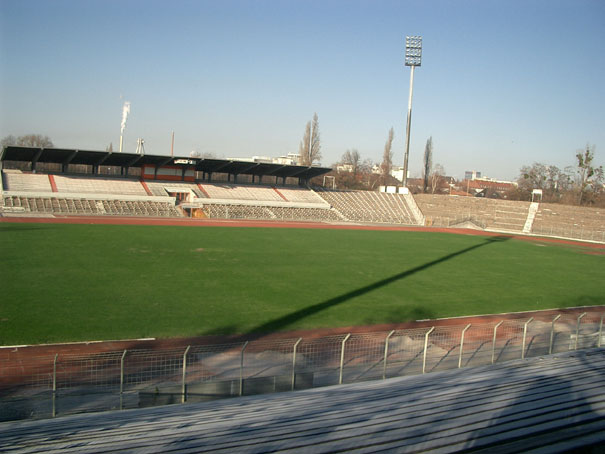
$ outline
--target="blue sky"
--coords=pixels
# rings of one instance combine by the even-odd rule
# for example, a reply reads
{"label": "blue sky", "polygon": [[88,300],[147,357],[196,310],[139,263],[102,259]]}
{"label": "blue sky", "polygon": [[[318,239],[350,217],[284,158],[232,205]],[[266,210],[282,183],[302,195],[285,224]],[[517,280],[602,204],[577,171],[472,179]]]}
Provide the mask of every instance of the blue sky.
{"label": "blue sky", "polygon": [[336,163],[347,149],[358,149],[363,157],[380,163],[389,128],[395,127],[394,164],[402,165],[410,71],[403,63],[405,35],[423,35],[423,65],[415,70],[410,169],[412,176],[419,175],[426,139],[433,136],[434,162],[442,164],[448,174],[461,178],[466,170],[476,169],[493,178],[514,179],[521,166],[539,162],[563,167],[574,164],[574,153],[588,143],[595,145],[598,164],[605,163],[605,1],[600,0],[318,1],[267,0],[263,1],[0,0],[0,136],[36,133],[48,135],[58,147],[103,150],[111,143],[118,149],[123,101],[132,102],[124,137],[125,151],[135,152],[137,137],[143,137],[148,154],[170,154],[170,132],[175,130],[175,155],[188,155],[191,151],[212,152],[218,157],[277,156],[297,151],[306,123],[318,112],[324,165]]}

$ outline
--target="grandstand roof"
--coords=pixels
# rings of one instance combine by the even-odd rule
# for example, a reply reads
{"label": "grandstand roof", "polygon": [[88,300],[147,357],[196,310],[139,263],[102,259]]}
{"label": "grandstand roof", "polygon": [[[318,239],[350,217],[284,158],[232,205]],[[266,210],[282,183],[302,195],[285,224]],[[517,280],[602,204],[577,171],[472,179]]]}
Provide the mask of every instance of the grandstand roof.
{"label": "grandstand roof", "polygon": [[73,149],[8,146],[3,149],[0,156],[0,161],[12,161],[37,163],[78,164],[129,167],[140,167],[144,165],[189,167],[194,166],[196,171],[207,172],[217,172],[235,175],[239,174],[260,176],[293,177],[305,180],[328,173],[332,168],[313,166],[288,165],[242,161],[227,159],[215,159],[174,156],[167,156],[99,151]]}

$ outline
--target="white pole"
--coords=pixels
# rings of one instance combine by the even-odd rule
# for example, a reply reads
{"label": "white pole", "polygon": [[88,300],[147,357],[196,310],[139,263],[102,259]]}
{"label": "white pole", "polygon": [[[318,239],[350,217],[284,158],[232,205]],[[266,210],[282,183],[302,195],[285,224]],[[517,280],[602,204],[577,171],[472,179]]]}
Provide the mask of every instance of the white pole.
{"label": "white pole", "polygon": [[244,358],[244,352],[248,344],[248,340],[247,342],[246,340],[241,350],[240,359],[240,373],[239,392],[239,396],[243,396],[243,383],[244,377],[243,379]]}
{"label": "white pole", "polygon": [[494,364],[495,362],[495,349],[497,337],[497,330],[500,325],[505,321],[503,320],[502,320],[494,326],[493,334],[492,351],[492,356],[491,363]]}
{"label": "white pole", "polygon": [[350,337],[351,335],[350,333],[345,336],[345,337],[342,342],[341,347],[340,369],[339,378],[339,384],[342,384],[343,380],[344,357],[345,353],[345,344]]}
{"label": "white pole", "polygon": [[411,128],[412,100],[413,96],[413,90],[414,70],[415,66],[411,65],[409,97],[407,121],[406,126],[406,145],[404,159],[403,174],[402,181],[403,187],[407,187],[408,161],[409,155],[409,151]]}
{"label": "white pole", "polygon": [[53,365],[53,374],[52,395],[52,417],[54,418],[56,415],[56,381],[57,383],[56,376],[56,367],[58,358],[58,354],[55,354]]}
{"label": "white pole", "polygon": [[187,359],[187,355],[190,349],[190,344],[186,349],[183,355],[183,359],[182,378],[182,403],[186,403],[186,379]]}
{"label": "white pole", "polygon": [[426,361],[428,345],[428,338],[430,334],[434,331],[435,327],[431,327],[431,328],[425,335],[424,348],[423,357],[423,361],[422,372],[424,375],[425,371]]}
{"label": "white pole", "polygon": [[584,312],[577,318],[576,332],[576,336],[575,341],[574,350],[577,350],[578,344],[579,333],[581,320],[581,319],[588,313]]}
{"label": "white pole", "polygon": [[534,318],[532,316],[531,318],[527,320],[527,321],[524,325],[523,336],[522,345],[521,358],[524,359],[525,357],[525,353],[526,339],[527,329],[528,325],[532,322]]}
{"label": "white pole", "polygon": [[471,327],[471,324],[469,324],[462,330],[461,337],[460,348],[459,355],[458,368],[461,368],[463,353],[465,332]]}
{"label": "white pole", "polygon": [[549,355],[552,354],[553,345],[554,335],[555,323],[561,316],[561,314],[559,314],[553,318],[551,326],[550,340],[549,349]]}
{"label": "white pole", "polygon": [[121,358],[120,367],[120,410],[124,409],[123,408],[123,394],[124,374],[124,365],[125,357],[127,353],[127,350],[124,350]]}
{"label": "white pole", "polygon": [[383,369],[383,380],[386,379],[387,359],[388,355],[388,351],[389,341],[392,335],[394,334],[395,330],[391,330],[393,331],[390,331],[385,340],[384,356]]}
{"label": "white pole", "polygon": [[293,350],[292,370],[291,383],[291,390],[295,390],[295,379],[296,359],[297,348],[302,339],[303,338],[299,338],[294,345]]}

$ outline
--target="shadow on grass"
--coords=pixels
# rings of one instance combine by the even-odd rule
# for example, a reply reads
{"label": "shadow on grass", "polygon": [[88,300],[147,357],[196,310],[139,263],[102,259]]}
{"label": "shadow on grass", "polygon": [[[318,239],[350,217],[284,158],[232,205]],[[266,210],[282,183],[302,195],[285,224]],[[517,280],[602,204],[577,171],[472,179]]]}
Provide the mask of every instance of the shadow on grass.
{"label": "shadow on grass", "polygon": [[[259,325],[249,330],[247,338],[261,337],[264,334],[279,331],[305,318],[316,314],[320,312],[339,305],[352,299],[366,294],[397,281],[399,281],[459,256],[488,245],[509,240],[509,237],[498,236],[486,238],[483,242],[446,255],[442,257],[405,271],[396,274],[368,285],[351,291],[330,299],[307,307]],[[430,311],[426,311],[421,308],[415,308],[410,311],[408,315],[421,316],[423,319],[430,315]],[[399,313],[403,316],[406,311]]]}

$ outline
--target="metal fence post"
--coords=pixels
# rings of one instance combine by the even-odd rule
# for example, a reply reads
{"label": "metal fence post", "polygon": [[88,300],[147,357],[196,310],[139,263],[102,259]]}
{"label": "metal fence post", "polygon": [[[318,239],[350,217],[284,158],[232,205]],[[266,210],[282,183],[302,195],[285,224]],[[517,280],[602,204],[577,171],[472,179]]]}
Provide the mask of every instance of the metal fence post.
{"label": "metal fence post", "polygon": [[53,363],[53,375],[52,396],[52,417],[56,417],[56,407],[55,403],[56,397],[56,366],[57,364],[58,354],[55,354],[54,360]]}
{"label": "metal fence post", "polygon": [[191,346],[189,344],[186,349],[183,355],[183,362],[182,383],[182,403],[185,403],[187,398],[186,391],[186,375],[187,359],[187,355],[189,351]]}
{"label": "metal fence post", "polygon": [[461,335],[460,348],[458,366],[458,368],[461,368],[463,353],[464,339],[465,333],[471,326],[471,324],[468,324],[462,331]]}
{"label": "metal fence post", "polygon": [[577,350],[579,334],[579,332],[581,320],[586,314],[586,312],[585,312],[580,315],[579,315],[577,319],[576,334],[574,349],[575,350]]}
{"label": "metal fence post", "polygon": [[550,337],[549,351],[549,355],[553,354],[552,353],[554,338],[554,333],[555,323],[561,316],[561,314],[560,314],[556,316],[555,316],[552,321]]}
{"label": "metal fence post", "polygon": [[528,325],[532,322],[534,318],[533,317],[529,317],[531,318],[527,320],[524,325],[523,335],[522,348],[521,355],[521,359],[524,359],[525,357],[525,353],[526,339],[527,329]]}
{"label": "metal fence post", "polygon": [[430,334],[434,331],[435,327],[431,327],[431,328],[425,335],[424,347],[423,360],[422,373],[424,374],[425,372],[426,360],[428,344],[428,338]]}
{"label": "metal fence post", "polygon": [[124,409],[123,408],[123,395],[124,375],[124,362],[127,351],[128,350],[124,350],[124,351],[121,358],[120,367],[120,410]]}
{"label": "metal fence post", "polygon": [[388,334],[385,340],[384,356],[383,367],[383,380],[386,379],[387,358],[388,356],[388,348],[390,337],[394,334],[395,330],[391,330]]}
{"label": "metal fence post", "polygon": [[291,390],[295,390],[295,376],[296,358],[297,348],[299,344],[302,340],[302,338],[299,338],[295,344],[294,343],[293,352],[292,369],[291,386]]}
{"label": "metal fence post", "polygon": [[344,358],[345,348],[345,344],[350,337],[351,335],[350,333],[345,336],[345,337],[342,342],[341,347],[340,371],[339,376],[339,384],[342,384],[343,378]]}
{"label": "metal fence post", "polygon": [[599,328],[599,332],[597,346],[600,347],[601,347],[602,340],[602,336],[603,320],[605,316],[605,314],[604,314],[601,316]]}
{"label": "metal fence post", "polygon": [[498,327],[505,321],[503,320],[502,320],[494,326],[493,336],[492,351],[492,356],[491,363],[494,364],[495,360],[495,347],[496,343],[497,331]]}
{"label": "metal fence post", "polygon": [[243,346],[241,351],[240,358],[240,371],[239,392],[239,396],[243,396],[243,377],[244,357],[244,352],[248,344],[248,341],[246,341]]}

